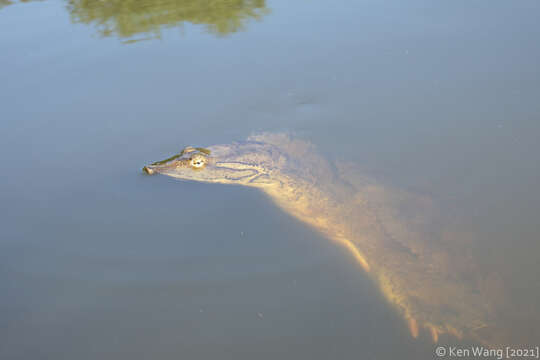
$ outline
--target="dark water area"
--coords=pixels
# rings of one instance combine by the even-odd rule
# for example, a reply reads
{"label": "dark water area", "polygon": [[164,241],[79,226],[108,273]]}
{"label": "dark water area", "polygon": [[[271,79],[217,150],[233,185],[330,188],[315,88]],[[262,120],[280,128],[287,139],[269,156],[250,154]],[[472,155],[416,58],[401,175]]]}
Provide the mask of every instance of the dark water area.
{"label": "dark water area", "polygon": [[[0,179],[0,359],[254,359],[395,359],[430,359],[436,346],[426,333],[413,340],[403,319],[385,302],[376,286],[360,271],[348,252],[278,209],[265,195],[249,188],[175,181],[164,177],[144,177],[141,166],[177,152],[187,145],[204,146],[244,139],[252,133],[287,131],[310,141],[329,159],[353,161],[372,175],[396,187],[428,195],[461,217],[459,232],[471,235],[471,248],[480,266],[497,272],[512,292],[507,324],[528,346],[540,346],[540,276],[540,146],[539,3],[535,1],[428,2],[324,1],[39,1],[21,2],[0,0],[0,160],[4,171]],[[445,336],[442,344],[467,344]]]}

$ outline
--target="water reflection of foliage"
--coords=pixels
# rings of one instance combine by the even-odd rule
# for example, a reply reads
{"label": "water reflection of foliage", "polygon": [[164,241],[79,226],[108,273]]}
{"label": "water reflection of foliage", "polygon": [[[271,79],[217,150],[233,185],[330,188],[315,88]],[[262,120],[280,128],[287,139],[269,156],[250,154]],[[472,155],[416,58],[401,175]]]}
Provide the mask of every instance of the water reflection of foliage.
{"label": "water reflection of foliage", "polygon": [[224,35],[241,30],[248,19],[259,19],[270,11],[265,6],[265,0],[68,0],[68,9],[74,22],[93,24],[97,25],[102,36],[117,36],[123,38],[133,37],[138,34],[151,34],[155,37],[159,37],[161,28],[166,27],[182,26],[184,22],[204,25],[209,32],[219,35]]}
{"label": "water reflection of foliage", "polygon": [[[17,2],[14,0],[0,0],[0,9],[1,9],[6,6],[11,5]],[[24,3],[36,1],[42,1],[40,0],[21,0],[17,1],[20,3]]]}

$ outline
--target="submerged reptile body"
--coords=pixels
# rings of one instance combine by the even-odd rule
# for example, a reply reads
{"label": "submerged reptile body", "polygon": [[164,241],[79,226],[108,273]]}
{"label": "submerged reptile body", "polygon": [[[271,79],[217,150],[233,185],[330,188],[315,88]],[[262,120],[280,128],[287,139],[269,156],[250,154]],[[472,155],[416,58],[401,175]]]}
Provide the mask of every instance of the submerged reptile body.
{"label": "submerged reptile body", "polygon": [[283,134],[262,134],[250,137],[246,142],[212,146],[205,151],[189,147],[170,161],[155,163],[144,168],[147,173],[160,173],[182,179],[215,183],[235,184],[260,188],[284,211],[314,228],[330,239],[346,247],[361,267],[372,278],[390,304],[401,314],[414,338],[424,329],[436,342],[441,334],[449,334],[458,338],[464,337],[493,347],[507,342],[503,329],[497,327],[497,306],[504,298],[501,285],[494,274],[481,273],[467,251],[467,244],[462,234],[445,230],[445,223],[439,220],[431,199],[380,185],[366,177],[351,164],[332,164],[326,160],[307,142],[293,139]]}

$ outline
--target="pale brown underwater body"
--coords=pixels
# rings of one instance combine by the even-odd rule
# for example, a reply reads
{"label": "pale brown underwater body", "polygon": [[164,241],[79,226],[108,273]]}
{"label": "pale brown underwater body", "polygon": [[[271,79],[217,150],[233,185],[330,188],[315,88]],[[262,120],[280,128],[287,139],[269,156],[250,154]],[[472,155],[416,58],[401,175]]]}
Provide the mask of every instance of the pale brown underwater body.
{"label": "pale brown underwater body", "polygon": [[430,198],[384,186],[366,177],[352,164],[332,164],[319,154],[310,143],[292,138],[285,134],[265,134],[250,136],[247,141],[204,148],[187,147],[179,154],[168,159],[145,166],[144,171],[149,174],[159,173],[182,179],[214,183],[234,184],[255,187],[263,191],[283,210],[345,247],[378,286],[384,297],[401,314],[414,338],[425,332],[437,343],[443,335],[484,344],[493,347],[517,343],[499,317],[508,300],[504,284],[496,274],[482,269],[476,265],[467,245],[469,240],[466,235],[446,228]]}

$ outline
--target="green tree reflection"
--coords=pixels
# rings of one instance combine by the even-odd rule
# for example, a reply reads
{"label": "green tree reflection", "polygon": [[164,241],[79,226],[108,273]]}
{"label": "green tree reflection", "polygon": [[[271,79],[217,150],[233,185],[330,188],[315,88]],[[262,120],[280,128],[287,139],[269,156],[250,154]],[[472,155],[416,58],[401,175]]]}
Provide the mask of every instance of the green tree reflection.
{"label": "green tree reflection", "polygon": [[150,36],[152,38],[160,38],[161,28],[182,26],[186,22],[203,25],[208,32],[218,35],[226,35],[243,29],[246,22],[251,19],[260,19],[270,11],[266,8],[265,0],[68,0],[68,9],[74,22],[78,23],[95,24],[102,36],[117,36],[124,39],[131,38],[138,35]]}
{"label": "green tree reflection", "polygon": [[[222,36],[242,30],[249,20],[258,20],[270,12],[266,5],[266,0],[67,0],[67,8],[74,23],[94,24],[102,36],[116,36],[128,43],[142,39],[132,39],[141,36],[145,38],[160,38],[162,28],[182,27],[185,22],[201,25],[210,33]],[[0,0],[0,9],[9,5],[42,0]]]}
{"label": "green tree reflection", "polygon": [[[17,1],[14,0],[0,0],[0,9],[4,8],[3,7],[17,3]],[[18,2],[20,3],[24,3],[36,1],[43,1],[41,0],[19,0]]]}

